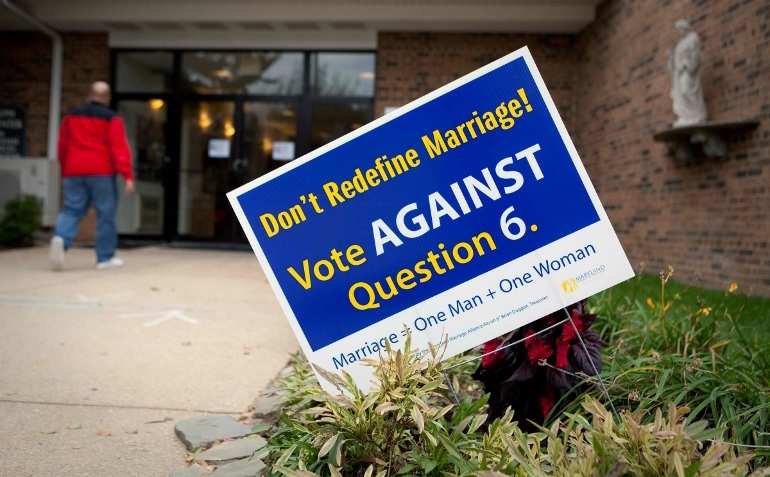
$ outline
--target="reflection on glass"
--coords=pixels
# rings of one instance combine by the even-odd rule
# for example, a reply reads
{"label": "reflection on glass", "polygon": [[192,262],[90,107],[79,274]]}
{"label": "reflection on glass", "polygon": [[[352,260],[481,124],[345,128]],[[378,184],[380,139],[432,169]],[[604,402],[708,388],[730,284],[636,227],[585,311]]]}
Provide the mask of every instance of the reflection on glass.
{"label": "reflection on glass", "polygon": [[231,175],[234,153],[232,139],[235,134],[234,113],[234,102],[225,102],[202,101],[185,103],[183,108],[180,149],[180,160],[178,234],[204,238],[218,238],[229,240],[232,226],[230,208],[225,195],[231,188]]}
{"label": "reflection on glass", "polygon": [[264,95],[298,95],[302,93],[303,77],[303,53],[255,52],[193,52],[184,54],[182,60],[182,73],[185,91],[200,94],[241,94]]}
{"label": "reflection on glass", "polygon": [[132,154],[136,189],[134,195],[120,197],[116,216],[118,232],[122,234],[158,235],[162,234],[163,218],[164,190],[162,175],[166,157],[166,145],[165,130],[167,114],[167,107],[161,99],[146,101],[121,101],[118,105],[118,113],[123,120]]}
{"label": "reflection on glass", "polygon": [[374,97],[375,61],[375,55],[371,53],[313,53],[311,57],[311,87],[314,94],[326,96],[347,96]]}
{"label": "reflection on glass", "polygon": [[252,102],[246,102],[243,106],[244,132],[242,142],[242,157],[245,161],[242,182],[248,182],[274,169],[296,157],[296,143],[297,127],[296,123],[297,109],[295,104]]}
{"label": "reflection on glass", "polygon": [[173,74],[173,54],[169,52],[122,52],[117,54],[116,69],[116,91],[122,93],[161,93],[171,91],[171,85]]}
{"label": "reflection on glass", "polygon": [[372,117],[372,104],[356,103],[351,104],[316,104],[313,109],[312,134],[312,148],[315,149],[324,145],[360,127],[370,121]]}

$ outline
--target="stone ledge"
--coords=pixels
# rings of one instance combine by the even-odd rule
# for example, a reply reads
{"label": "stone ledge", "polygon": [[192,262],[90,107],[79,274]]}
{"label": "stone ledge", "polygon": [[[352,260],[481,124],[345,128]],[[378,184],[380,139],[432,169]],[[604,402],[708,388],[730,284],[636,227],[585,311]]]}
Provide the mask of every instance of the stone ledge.
{"label": "stone ledge", "polygon": [[655,141],[664,142],[669,149],[674,155],[678,163],[684,165],[690,165],[696,163],[701,154],[711,159],[723,160],[727,157],[730,135],[734,132],[742,130],[751,130],[757,128],[760,121],[756,119],[744,119],[732,121],[707,121],[703,123],[685,126],[674,127],[657,133],[653,136]]}

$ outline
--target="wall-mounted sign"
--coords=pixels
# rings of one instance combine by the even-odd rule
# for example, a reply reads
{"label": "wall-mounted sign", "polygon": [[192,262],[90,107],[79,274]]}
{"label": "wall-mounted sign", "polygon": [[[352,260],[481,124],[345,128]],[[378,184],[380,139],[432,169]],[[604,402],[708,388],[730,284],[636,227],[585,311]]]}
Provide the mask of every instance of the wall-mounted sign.
{"label": "wall-mounted sign", "polygon": [[26,156],[26,122],[26,108],[18,106],[0,106],[0,156]]}
{"label": "wall-mounted sign", "polygon": [[372,369],[361,365],[362,358],[377,357],[386,344],[403,347],[406,326],[422,353],[429,343],[447,345],[445,357],[455,355],[634,276],[633,272],[528,49],[523,48],[230,193],[229,199],[309,360],[330,371],[350,373],[363,389],[369,389]]}
{"label": "wall-mounted sign", "polygon": [[208,156],[211,158],[229,158],[231,154],[231,141],[228,139],[209,139],[208,144]]}
{"label": "wall-mounted sign", "polygon": [[289,161],[295,159],[295,143],[290,141],[277,141],[273,142],[272,155],[272,159],[278,161]]}

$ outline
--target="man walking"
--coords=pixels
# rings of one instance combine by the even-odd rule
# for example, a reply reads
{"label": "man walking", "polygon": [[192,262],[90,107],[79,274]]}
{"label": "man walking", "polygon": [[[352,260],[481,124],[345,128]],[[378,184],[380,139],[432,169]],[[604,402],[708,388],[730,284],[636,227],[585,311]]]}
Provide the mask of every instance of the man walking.
{"label": "man walking", "polygon": [[114,256],[117,245],[116,212],[118,196],[116,174],[120,173],[125,178],[125,192],[127,196],[134,192],[134,184],[131,161],[131,154],[122,120],[108,107],[111,97],[110,86],[100,80],[91,85],[87,103],[71,112],[64,118],[60,130],[58,152],[62,178],[63,208],[58,217],[54,234],[51,240],[49,257],[53,270],[61,270],[64,265],[64,251],[72,245],[82,218],[86,213],[90,204],[94,205],[97,215],[95,246],[97,258],[96,268],[100,270],[123,266],[123,260]]}

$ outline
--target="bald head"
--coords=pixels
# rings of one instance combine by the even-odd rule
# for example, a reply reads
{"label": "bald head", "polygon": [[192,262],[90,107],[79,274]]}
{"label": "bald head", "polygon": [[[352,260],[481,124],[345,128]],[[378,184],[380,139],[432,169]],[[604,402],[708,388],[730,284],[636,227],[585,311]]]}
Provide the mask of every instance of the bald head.
{"label": "bald head", "polygon": [[88,99],[91,101],[98,102],[105,105],[109,105],[111,100],[111,91],[110,87],[106,82],[102,81],[97,81],[92,84],[90,88],[89,93]]}

